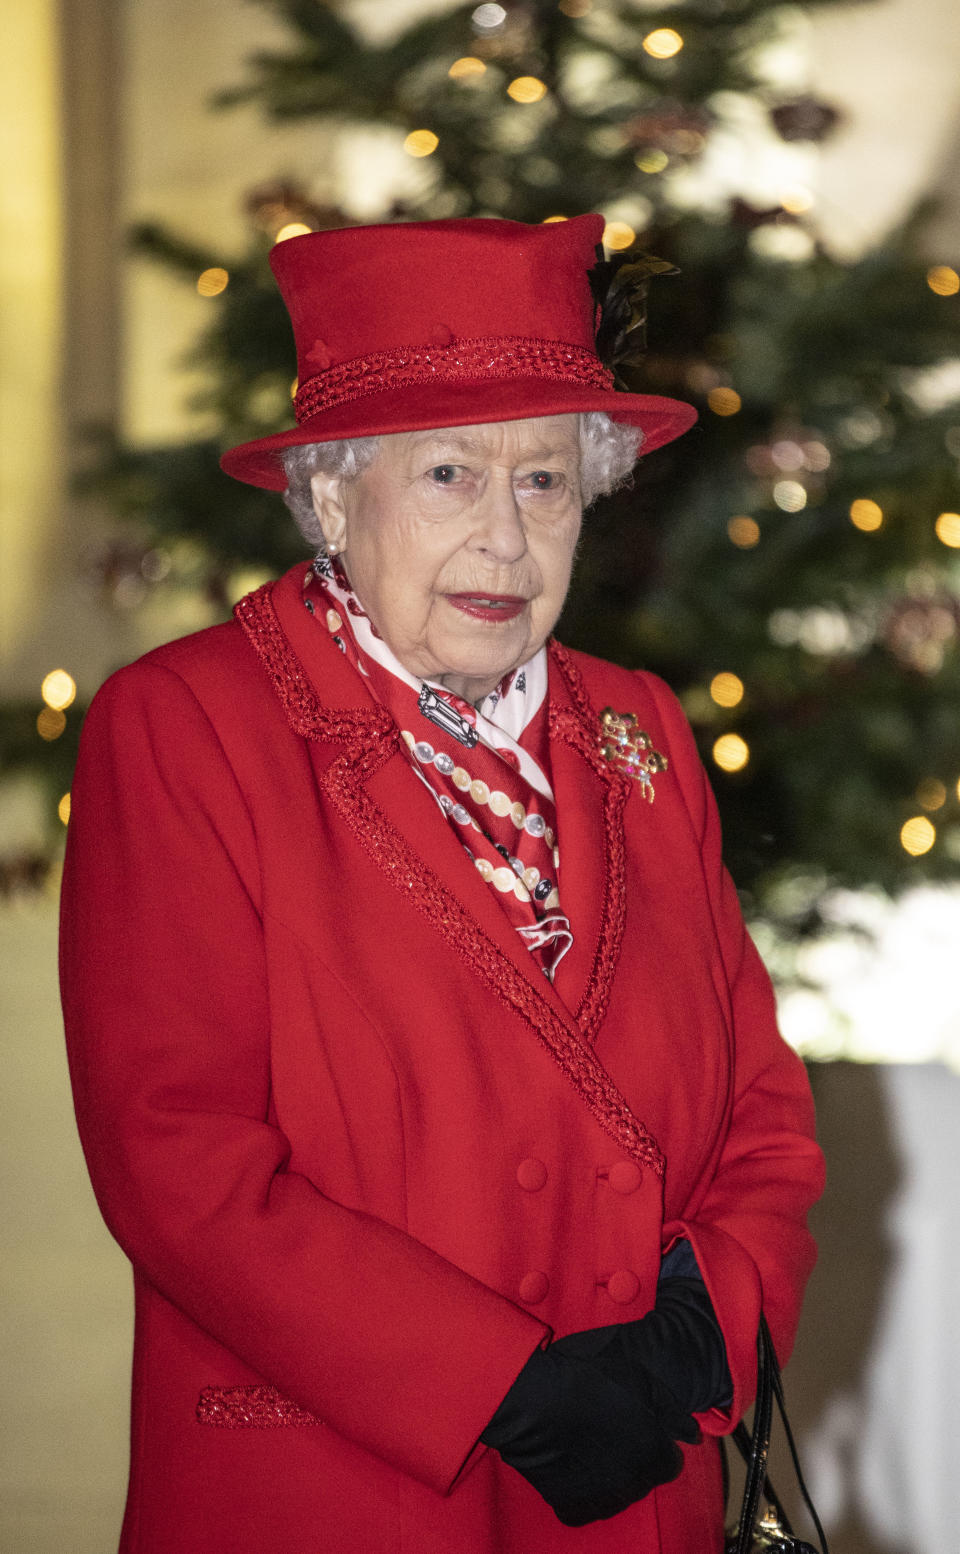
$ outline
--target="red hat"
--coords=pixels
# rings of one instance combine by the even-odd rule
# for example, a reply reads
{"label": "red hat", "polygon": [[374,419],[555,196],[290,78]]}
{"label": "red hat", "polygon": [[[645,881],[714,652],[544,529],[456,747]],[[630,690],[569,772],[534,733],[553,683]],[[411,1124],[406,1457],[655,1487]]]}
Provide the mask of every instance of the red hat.
{"label": "red hat", "polygon": [[612,373],[598,360],[594,340],[595,309],[587,277],[605,221],[592,213],[563,222],[536,225],[486,218],[356,227],[306,234],[277,243],[269,258],[292,321],[298,357],[297,427],[240,445],[223,454],[221,466],[230,475],[258,486],[282,490],[288,485],[279,452],[292,445],[370,435],[588,411],[605,411],[616,421],[642,428],[644,453],[680,435],[694,423],[696,410],[679,400],[614,390]]}

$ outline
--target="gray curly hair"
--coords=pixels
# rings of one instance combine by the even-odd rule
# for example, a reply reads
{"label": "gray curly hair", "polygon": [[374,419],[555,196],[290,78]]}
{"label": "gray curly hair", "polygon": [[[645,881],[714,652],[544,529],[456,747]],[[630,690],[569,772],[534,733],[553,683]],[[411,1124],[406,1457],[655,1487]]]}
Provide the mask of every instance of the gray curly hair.
{"label": "gray curly hair", "polygon": [[[305,539],[314,548],[323,548],[323,534],[314,509],[311,482],[313,475],[320,472],[349,479],[357,476],[370,467],[377,455],[380,443],[379,435],[337,441],[300,444],[280,450],[288,484],[284,499]],[[639,429],[614,422],[604,412],[583,412],[578,415],[581,460],[580,477],[582,506],[586,508],[601,495],[608,494],[628,478],[637,459],[644,434]]]}

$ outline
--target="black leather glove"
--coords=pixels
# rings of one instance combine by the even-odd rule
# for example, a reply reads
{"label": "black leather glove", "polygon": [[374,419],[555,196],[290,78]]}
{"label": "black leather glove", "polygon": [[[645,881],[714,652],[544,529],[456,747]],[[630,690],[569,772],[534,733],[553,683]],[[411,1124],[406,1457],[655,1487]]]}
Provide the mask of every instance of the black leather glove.
{"label": "black leather glove", "polygon": [[648,1396],[652,1374],[684,1414],[725,1406],[732,1400],[732,1386],[723,1337],[689,1242],[680,1241],[664,1259],[658,1283],[654,1310],[634,1322],[585,1331],[557,1341],[561,1347],[593,1359],[608,1376]]}
{"label": "black leather glove", "polygon": [[658,1285],[655,1309],[637,1322],[625,1325],[622,1331],[633,1356],[656,1374],[683,1407],[692,1412],[703,1412],[710,1408],[727,1406],[732,1401],[732,1386],[724,1340],[707,1291],[700,1276],[690,1277],[661,1277]]}
{"label": "black leather glove", "polygon": [[613,1331],[600,1329],[588,1334],[573,1334],[532,1355],[480,1438],[534,1486],[565,1525],[580,1526],[618,1514],[660,1484],[673,1480],[682,1469],[683,1459],[675,1440],[697,1441],[698,1428],[652,1374],[642,1375],[635,1365],[629,1386],[614,1378],[586,1352],[595,1344],[595,1334]]}

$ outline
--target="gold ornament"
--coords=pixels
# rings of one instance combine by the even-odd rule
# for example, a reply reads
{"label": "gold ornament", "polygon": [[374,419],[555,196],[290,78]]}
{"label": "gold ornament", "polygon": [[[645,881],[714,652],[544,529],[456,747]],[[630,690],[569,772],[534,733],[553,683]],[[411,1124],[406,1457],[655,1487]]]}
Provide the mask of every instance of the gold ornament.
{"label": "gold ornament", "polygon": [[600,748],[602,756],[616,766],[617,770],[632,777],[641,784],[641,795],[652,803],[654,799],[653,774],[668,770],[667,757],[653,748],[649,735],[638,727],[636,715],[628,712],[617,712],[608,706],[600,714]]}

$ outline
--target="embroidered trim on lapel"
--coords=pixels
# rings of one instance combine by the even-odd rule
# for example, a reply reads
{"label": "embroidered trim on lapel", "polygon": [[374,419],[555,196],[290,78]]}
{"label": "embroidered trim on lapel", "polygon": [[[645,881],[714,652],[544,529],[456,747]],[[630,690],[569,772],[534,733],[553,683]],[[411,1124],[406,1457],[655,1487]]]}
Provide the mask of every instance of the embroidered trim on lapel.
{"label": "embroidered trim on lapel", "polygon": [[[665,1161],[655,1141],[632,1110],[596,1056],[493,941],[437,875],[410,846],[362,786],[394,752],[398,736],[392,717],[377,710],[325,710],[284,634],[267,584],[238,603],[234,613],[270,676],[294,730],[305,737],[376,740],[356,752],[335,757],[320,782],[362,846],[404,896],[509,1009],[519,1014],[584,1100],[603,1129],[623,1151],[662,1179]],[[584,999],[594,1029],[601,1017],[608,991],[610,971],[622,931],[622,856],[619,865],[620,889],[607,892],[621,905],[605,921],[590,987]],[[625,799],[612,788],[608,815],[619,816]],[[561,648],[561,672],[576,674]],[[563,735],[577,739],[573,725]],[[600,760],[593,741],[591,759]],[[575,704],[584,700],[581,686]]]}
{"label": "embroidered trim on lapel", "polygon": [[396,726],[388,712],[383,708],[329,709],[319,703],[312,685],[286,638],[271,597],[274,584],[268,583],[243,598],[235,605],[233,613],[268,672],[291,725],[298,733],[306,737],[348,740],[363,735],[377,737],[396,736]]}
{"label": "embroidered trim on lapel", "polygon": [[593,731],[594,713],[580,675],[569,653],[560,643],[550,640],[550,654],[563,678],[576,712],[550,707],[550,736],[564,739],[576,749],[607,786],[604,808],[606,878],[603,882],[601,923],[593,965],[575,1017],[586,1041],[594,1041],[608,1009],[613,976],[621,950],[626,918],[624,810],[631,791],[630,785],[599,756]]}

